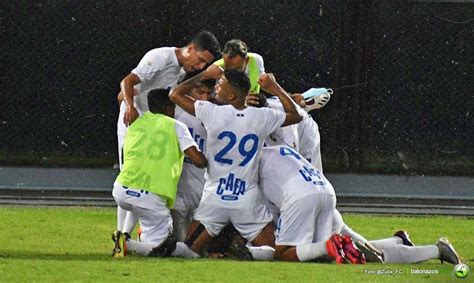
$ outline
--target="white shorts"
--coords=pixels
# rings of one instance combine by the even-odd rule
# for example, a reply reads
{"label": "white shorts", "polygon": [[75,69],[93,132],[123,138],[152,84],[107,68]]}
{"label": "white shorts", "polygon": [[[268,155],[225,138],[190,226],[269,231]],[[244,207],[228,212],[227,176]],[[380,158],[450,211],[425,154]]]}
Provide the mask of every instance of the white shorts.
{"label": "white shorts", "polygon": [[276,231],[276,239],[275,244],[279,245],[294,246],[325,241],[330,238],[332,230],[333,218],[336,202],[336,197],[331,194],[320,193],[307,196],[296,201],[290,204],[284,204],[280,212],[280,217],[277,224]]}
{"label": "white shorts", "polygon": [[272,215],[269,209],[264,203],[259,189],[254,189],[246,192],[245,198],[240,199],[238,208],[233,207],[231,202],[225,208],[221,199],[213,193],[204,193],[200,203],[194,214],[194,219],[203,224],[209,234],[213,237],[217,236],[229,223],[232,223],[241,236],[249,241],[253,241],[259,234],[266,225],[272,221]]}
{"label": "white shorts", "polygon": [[125,187],[120,182],[116,181],[114,184],[114,188],[112,194],[118,206],[132,213],[135,217],[139,219],[142,231],[141,238],[142,242],[152,243],[158,245],[165,240],[172,231],[172,220],[169,209],[166,205],[166,201],[156,194],[143,190]]}

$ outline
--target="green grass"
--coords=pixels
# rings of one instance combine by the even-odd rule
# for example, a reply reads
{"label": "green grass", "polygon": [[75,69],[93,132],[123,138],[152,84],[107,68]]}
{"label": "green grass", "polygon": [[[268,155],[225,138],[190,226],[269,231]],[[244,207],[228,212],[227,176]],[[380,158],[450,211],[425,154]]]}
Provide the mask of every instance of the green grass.
{"label": "green grass", "polygon": [[[111,258],[110,253],[112,246],[110,235],[115,227],[115,209],[95,208],[55,208],[4,206],[0,208],[0,221],[3,234],[0,240],[0,282],[63,281],[98,281],[117,282],[123,280],[141,282],[188,282],[192,281],[237,282],[256,281],[263,282],[285,281],[308,282],[358,282],[362,281],[381,282],[449,282],[453,281],[472,282],[474,277],[473,272],[465,280],[457,279],[452,275],[452,266],[435,260],[420,264],[394,265],[386,265],[368,264],[364,266],[306,263],[248,262],[202,259],[196,260],[145,258],[130,256],[119,260]],[[397,229],[408,229],[414,242],[418,244],[433,244],[440,235],[449,237],[464,260],[472,265],[474,261],[474,245],[473,241],[474,219],[459,217],[395,217],[345,214],[346,223],[370,239],[389,237]],[[409,275],[411,268],[437,270],[443,274],[433,275]],[[380,270],[401,270],[401,275],[372,275],[365,272]]]}

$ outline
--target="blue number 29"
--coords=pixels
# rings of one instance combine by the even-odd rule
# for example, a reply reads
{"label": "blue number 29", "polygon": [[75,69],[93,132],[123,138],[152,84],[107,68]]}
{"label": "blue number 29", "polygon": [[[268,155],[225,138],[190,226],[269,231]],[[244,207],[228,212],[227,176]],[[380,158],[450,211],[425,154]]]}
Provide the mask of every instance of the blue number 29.
{"label": "blue number 29", "polygon": [[[239,152],[245,159],[238,165],[241,166],[245,166],[254,156],[257,150],[259,140],[257,135],[253,134],[248,134],[243,137],[240,141],[238,146]],[[233,148],[237,141],[236,135],[232,132],[228,131],[223,131],[225,132],[220,133],[217,138],[220,139],[229,138],[229,143],[219,152],[215,156],[214,160],[218,162],[231,165],[234,160],[223,157]],[[250,150],[246,150],[246,146],[250,140],[252,143]]]}

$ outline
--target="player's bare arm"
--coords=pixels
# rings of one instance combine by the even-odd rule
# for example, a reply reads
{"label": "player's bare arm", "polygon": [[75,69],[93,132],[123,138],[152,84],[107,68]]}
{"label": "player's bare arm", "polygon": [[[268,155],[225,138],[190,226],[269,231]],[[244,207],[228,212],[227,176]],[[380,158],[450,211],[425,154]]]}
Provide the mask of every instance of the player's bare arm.
{"label": "player's bare arm", "polygon": [[186,94],[189,94],[198,82],[208,79],[210,79],[213,74],[207,70],[189,79],[178,85],[175,89],[170,92],[169,96],[172,102],[173,102],[180,107],[185,111],[191,115],[195,116],[195,109],[194,104],[195,100],[194,100]]}
{"label": "player's bare arm", "polygon": [[124,97],[122,93],[123,92],[119,92],[117,96],[117,101],[119,106],[119,108],[121,104],[124,99]]}
{"label": "player's bare arm", "polygon": [[195,166],[199,168],[205,168],[207,165],[207,160],[202,152],[198,150],[195,146],[194,146],[187,148],[184,152],[190,159]]}
{"label": "player's bare arm", "polygon": [[205,71],[205,75],[207,78],[208,79],[212,79],[217,80],[223,75],[224,71],[224,69],[219,66],[215,64],[211,64]]}
{"label": "player's bare arm", "polygon": [[134,122],[138,117],[138,112],[135,107],[133,99],[134,93],[134,86],[140,82],[140,78],[136,75],[132,73],[130,73],[121,81],[120,85],[121,89],[121,93],[122,93],[126,102],[127,107],[124,116],[124,122],[127,126]]}
{"label": "player's bare arm", "polygon": [[281,102],[283,107],[286,114],[286,118],[282,126],[286,126],[299,123],[303,118],[298,112],[295,106],[287,92],[276,82],[275,77],[271,74],[263,73],[260,77],[258,82],[261,87],[271,94],[278,96]]}

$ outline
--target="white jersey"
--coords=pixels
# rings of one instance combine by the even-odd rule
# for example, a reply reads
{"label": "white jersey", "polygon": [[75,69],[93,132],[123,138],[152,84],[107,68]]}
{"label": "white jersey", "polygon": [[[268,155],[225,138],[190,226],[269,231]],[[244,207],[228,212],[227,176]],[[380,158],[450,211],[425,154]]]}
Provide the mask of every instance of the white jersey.
{"label": "white jersey", "polygon": [[[205,182],[204,173],[205,175],[205,169],[196,167],[187,156],[185,157],[182,171],[178,187],[177,201],[174,208],[183,210],[189,208],[193,209],[196,208],[200,201]],[[201,121],[194,116],[186,112],[181,108],[177,106],[175,113],[175,119],[185,124],[189,129],[189,131],[197,144],[200,151],[205,153],[207,133]]]}
{"label": "white jersey", "polygon": [[[266,138],[265,143],[268,146],[282,145],[286,145],[291,147],[297,150],[299,149],[299,143],[297,125],[299,124],[295,124],[287,126],[278,128],[273,132]],[[278,97],[275,96],[267,98],[268,106],[273,109],[284,112],[284,109]],[[295,104],[299,114],[303,116],[305,114],[299,112],[299,107]]]}
{"label": "white jersey", "polygon": [[[268,145],[287,145],[292,147],[295,149],[315,167],[321,171],[322,171],[322,166],[320,148],[320,137],[318,125],[310,115],[295,103],[299,113],[303,118],[301,122],[295,125],[292,125],[278,129],[269,136],[264,142]],[[280,101],[277,97],[268,97],[267,102],[270,108],[282,111],[284,111],[283,107]]]}
{"label": "white jersey", "polygon": [[[140,116],[145,112],[148,111],[148,104],[147,95],[150,90],[157,89],[170,89],[176,86],[179,81],[183,79],[186,73],[182,67],[180,66],[175,53],[175,47],[163,47],[150,50],[141,60],[136,68],[130,72],[140,77],[140,83],[135,86],[138,93],[134,98],[134,104]],[[125,135],[126,131],[126,128],[123,122],[124,113],[126,109],[124,100],[121,105],[118,123],[118,135]]]}
{"label": "white jersey", "polygon": [[183,68],[179,65],[175,52],[176,48],[174,47],[163,47],[151,50],[143,57],[136,68],[131,71],[131,72],[139,77],[141,82],[138,85],[138,94],[135,98],[135,102],[137,105],[137,109],[143,112],[148,111],[148,106],[147,95],[150,90],[157,89],[170,89],[177,85],[180,80],[184,78],[185,72]]}
{"label": "white jersey", "polygon": [[204,194],[213,194],[215,199],[219,199],[224,209],[230,202],[234,207],[238,206],[239,201],[247,192],[258,188],[257,184],[258,160],[264,140],[268,135],[283,124],[286,117],[285,113],[267,108],[260,108],[248,107],[242,110],[237,110],[231,105],[219,106],[206,101],[195,101],[195,116],[202,121],[208,134],[206,153],[208,161]]}
{"label": "white jersey", "polygon": [[260,158],[259,171],[259,185],[267,199],[279,209],[286,205],[291,204],[310,195],[317,194],[327,194],[335,196],[333,187],[321,172],[315,168],[295,150],[286,146],[273,146],[263,148]]}

